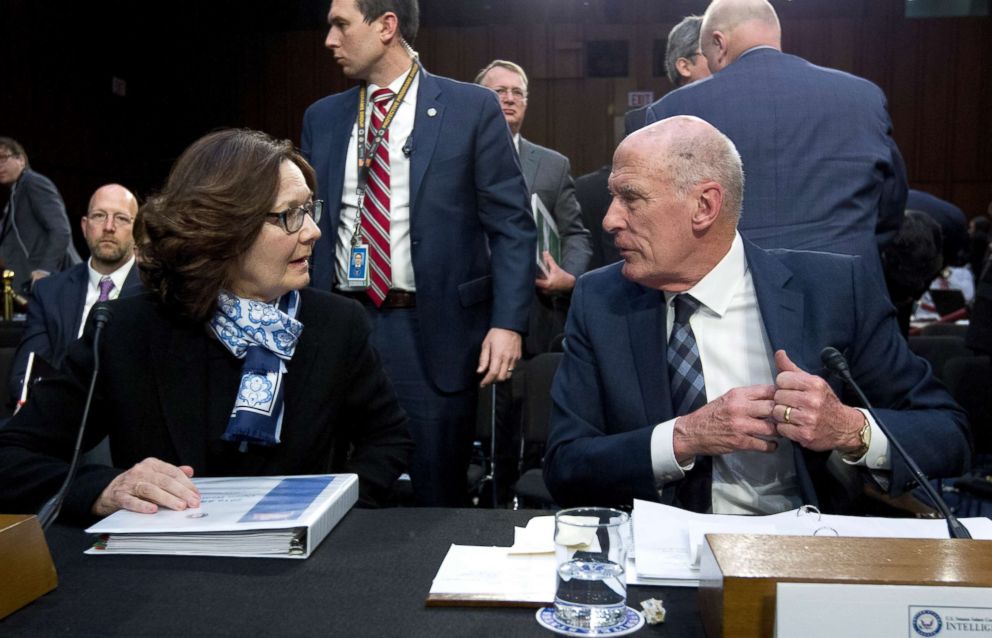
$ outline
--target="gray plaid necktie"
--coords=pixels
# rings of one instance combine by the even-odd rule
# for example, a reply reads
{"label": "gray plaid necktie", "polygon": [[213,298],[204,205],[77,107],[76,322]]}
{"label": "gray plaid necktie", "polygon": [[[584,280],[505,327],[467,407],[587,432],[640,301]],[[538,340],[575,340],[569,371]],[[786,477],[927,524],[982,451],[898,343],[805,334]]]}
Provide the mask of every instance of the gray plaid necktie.
{"label": "gray plaid necktie", "polygon": [[[679,294],[673,304],[675,317],[667,351],[674,416],[683,416],[703,407],[706,402],[704,377],[697,343],[689,322],[690,318],[700,305],[699,301],[687,294]],[[703,513],[710,511],[712,483],[712,459],[708,456],[700,456],[695,458],[695,466],[674,486],[674,505],[691,511]]]}
{"label": "gray plaid necktie", "polygon": [[667,354],[673,406],[675,416],[687,415],[706,404],[704,377],[697,344],[689,322],[690,318],[700,305],[699,301],[687,294],[676,295],[673,306],[675,317],[669,341]]}

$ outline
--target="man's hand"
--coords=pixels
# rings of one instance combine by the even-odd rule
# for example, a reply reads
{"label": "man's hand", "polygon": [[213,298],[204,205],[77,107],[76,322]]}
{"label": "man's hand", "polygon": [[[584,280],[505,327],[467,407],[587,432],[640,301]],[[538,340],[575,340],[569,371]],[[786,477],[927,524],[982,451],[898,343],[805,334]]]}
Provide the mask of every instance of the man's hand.
{"label": "man's hand", "polygon": [[842,404],[824,379],[801,370],[789,358],[784,349],[775,352],[775,360],[779,373],[776,378],[775,405],[772,415],[777,424],[778,433],[805,448],[816,451],[837,450],[843,453],[849,453],[861,448],[860,432],[865,422],[861,412]]}
{"label": "man's hand", "polygon": [[576,280],[575,276],[560,268],[551,255],[546,249],[543,253],[544,262],[548,270],[548,275],[545,277],[539,277],[535,282],[536,287],[542,291],[549,294],[556,293],[565,293],[570,291],[574,288]]}
{"label": "man's hand", "polygon": [[714,456],[741,450],[769,452],[776,450],[777,443],[766,439],[777,436],[775,425],[771,418],[775,385],[756,385],[733,389],[694,412],[678,418],[674,425],[673,448],[677,460],[682,466],[698,455]]}
{"label": "man's hand", "polygon": [[522,340],[520,334],[514,331],[500,328],[490,328],[482,344],[477,374],[486,373],[479,386],[484,387],[496,381],[504,381],[509,379],[517,362],[521,358]]}
{"label": "man's hand", "polygon": [[32,285],[39,280],[44,278],[50,275],[51,273],[47,271],[43,270],[33,270],[30,275],[31,279]]}
{"label": "man's hand", "polygon": [[189,507],[194,508],[200,506],[200,493],[190,480],[194,473],[190,466],[175,466],[155,458],[146,458],[116,478],[108,485],[95,502],[92,508],[93,513],[100,516],[105,516],[122,509],[143,513],[155,513],[160,505],[175,510],[184,510]]}

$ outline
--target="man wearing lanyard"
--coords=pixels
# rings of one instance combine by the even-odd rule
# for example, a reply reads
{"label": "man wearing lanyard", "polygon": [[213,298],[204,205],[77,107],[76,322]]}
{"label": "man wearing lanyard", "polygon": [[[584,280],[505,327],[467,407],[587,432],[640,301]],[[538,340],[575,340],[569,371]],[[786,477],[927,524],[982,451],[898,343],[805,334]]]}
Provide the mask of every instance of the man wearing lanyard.
{"label": "man wearing lanyard", "polygon": [[410,45],[417,34],[419,11],[416,0],[332,0],[328,18],[330,29],[325,43],[348,77],[362,81],[359,87],[324,98],[309,107],[304,117],[301,148],[316,170],[328,214],[321,221],[323,235],[314,249],[312,285],[357,298],[367,307],[373,326],[373,341],[408,415],[416,447],[410,473],[418,505],[463,505],[466,497],[466,474],[474,425],[477,387],[508,379],[521,352],[534,277],[535,232],[525,184],[508,130],[495,95],[483,88],[431,75],[423,69]]}

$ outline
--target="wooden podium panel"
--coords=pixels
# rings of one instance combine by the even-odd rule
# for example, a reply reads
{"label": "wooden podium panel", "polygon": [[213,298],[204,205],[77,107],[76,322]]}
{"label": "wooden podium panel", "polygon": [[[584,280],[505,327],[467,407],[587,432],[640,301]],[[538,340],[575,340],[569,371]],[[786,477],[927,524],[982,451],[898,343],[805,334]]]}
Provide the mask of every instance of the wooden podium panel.
{"label": "wooden podium panel", "polygon": [[3,574],[0,580],[0,619],[1,619],[57,587],[57,576],[45,538],[43,530],[35,516],[10,515],[0,515],[0,564]]}
{"label": "wooden podium panel", "polygon": [[776,586],[778,582],[832,583],[895,585],[926,585],[992,587],[992,541],[935,539],[915,539],[717,534],[708,534],[700,556],[700,609],[707,635],[711,638],[763,638],[774,635]]}

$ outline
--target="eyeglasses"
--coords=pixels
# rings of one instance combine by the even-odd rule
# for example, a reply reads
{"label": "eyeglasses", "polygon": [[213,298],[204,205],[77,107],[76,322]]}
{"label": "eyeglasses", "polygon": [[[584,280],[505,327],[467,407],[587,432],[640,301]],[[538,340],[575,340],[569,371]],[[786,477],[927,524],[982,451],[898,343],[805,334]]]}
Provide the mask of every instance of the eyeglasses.
{"label": "eyeglasses", "polygon": [[13,154],[0,154],[0,163],[3,163],[12,158],[15,157]]}
{"label": "eyeglasses", "polygon": [[110,217],[112,218],[115,225],[124,227],[133,224],[134,218],[124,213],[116,213],[112,215],[102,211],[95,211],[87,214],[86,217],[90,222],[98,226],[105,224],[106,220]]}
{"label": "eyeglasses", "polygon": [[298,207],[286,209],[285,211],[265,214],[271,218],[275,218],[274,223],[278,222],[289,235],[297,232],[303,227],[305,216],[308,215],[312,217],[315,224],[320,222],[323,205],[323,200],[311,200],[311,201]]}
{"label": "eyeglasses", "polygon": [[514,98],[520,100],[524,100],[527,98],[527,94],[520,88],[499,87],[493,87],[493,90],[501,97],[506,97],[508,93]]}

